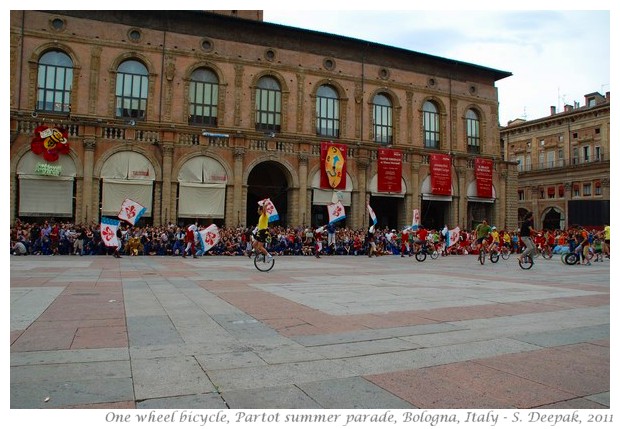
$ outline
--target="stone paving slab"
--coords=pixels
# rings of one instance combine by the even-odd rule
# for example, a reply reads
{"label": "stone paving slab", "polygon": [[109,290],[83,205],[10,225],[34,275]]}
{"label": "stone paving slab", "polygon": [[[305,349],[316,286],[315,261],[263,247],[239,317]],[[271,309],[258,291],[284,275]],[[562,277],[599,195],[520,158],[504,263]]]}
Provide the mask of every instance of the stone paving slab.
{"label": "stone paving slab", "polygon": [[10,258],[11,380],[11,408],[259,409],[556,408],[601,408],[610,407],[610,263],[568,267],[558,260],[537,260],[533,270],[520,271],[514,259],[481,266],[473,256],[450,257],[418,263],[412,258],[323,257],[279,257],[273,272],[259,273],[248,258],[230,257],[177,258],[173,257],[123,257],[30,256]]}

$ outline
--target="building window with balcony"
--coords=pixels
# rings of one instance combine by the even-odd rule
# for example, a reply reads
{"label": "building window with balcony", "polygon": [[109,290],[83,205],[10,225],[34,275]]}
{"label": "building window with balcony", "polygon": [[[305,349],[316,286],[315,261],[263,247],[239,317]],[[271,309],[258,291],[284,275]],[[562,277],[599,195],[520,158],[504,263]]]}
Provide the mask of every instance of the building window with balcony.
{"label": "building window with balcony", "polygon": [[466,114],[466,121],[467,143],[467,149],[468,153],[479,154],[480,152],[480,123],[478,114],[473,110],[469,109]]}
{"label": "building window with balcony", "polygon": [[554,168],[555,166],[555,151],[548,151],[546,154],[546,167],[549,168]]}
{"label": "building window with balcony", "polygon": [[328,85],[323,85],[317,90],[316,109],[316,132],[320,136],[339,138],[339,100],[337,91],[332,87]]}
{"label": "building window with balcony", "polygon": [[148,93],[148,72],[146,67],[141,63],[135,60],[127,60],[120,64],[117,70],[116,83],[116,118],[122,118],[145,119]]}
{"label": "building window with balcony", "polygon": [[423,105],[423,118],[424,140],[424,148],[439,149],[440,133],[440,118],[436,104],[430,101],[426,101]]}
{"label": "building window with balcony", "polygon": [[544,151],[540,151],[539,154],[539,166],[538,168],[542,169],[546,168],[545,161],[545,153]]}
{"label": "building window with balcony", "polygon": [[73,76],[73,64],[71,58],[63,52],[59,51],[48,51],[40,57],[38,65],[37,86],[37,95],[36,110],[43,112],[58,113],[65,114],[70,113],[71,107],[71,95]]}
{"label": "building window with balcony", "polygon": [[586,163],[590,162],[590,146],[585,146],[581,149],[583,149],[583,162]]}
{"label": "building window with balcony", "polygon": [[579,155],[578,148],[573,148],[572,153],[572,165],[576,165],[579,164]]}
{"label": "building window with balcony", "polygon": [[600,196],[602,195],[602,191],[601,182],[602,181],[598,180],[595,183],[595,194],[596,196]]}
{"label": "building window with balcony", "polygon": [[594,161],[601,161],[603,160],[602,149],[600,146],[595,146],[594,151]]}
{"label": "building window with balcony", "polygon": [[555,186],[551,186],[547,188],[547,197],[550,198],[555,198]]}
{"label": "building window with balcony", "polygon": [[374,142],[386,145],[393,143],[393,128],[392,117],[393,109],[391,100],[384,94],[378,94],[374,97],[372,106],[373,112],[373,122]]}
{"label": "building window with balcony", "polygon": [[263,131],[280,132],[281,128],[281,110],[282,94],[279,82],[273,77],[266,76],[261,78],[258,82],[256,90],[256,122],[255,126],[256,130]]}
{"label": "building window with balcony", "polygon": [[580,197],[580,185],[578,184],[574,184],[573,187],[573,197]]}
{"label": "building window with balcony", "polygon": [[564,185],[559,185],[558,190],[558,197],[560,198],[564,198]]}
{"label": "building window with balcony", "polygon": [[189,116],[188,121],[190,125],[198,125],[217,126],[218,102],[219,81],[214,72],[205,68],[201,68],[194,71],[190,77],[189,88]]}

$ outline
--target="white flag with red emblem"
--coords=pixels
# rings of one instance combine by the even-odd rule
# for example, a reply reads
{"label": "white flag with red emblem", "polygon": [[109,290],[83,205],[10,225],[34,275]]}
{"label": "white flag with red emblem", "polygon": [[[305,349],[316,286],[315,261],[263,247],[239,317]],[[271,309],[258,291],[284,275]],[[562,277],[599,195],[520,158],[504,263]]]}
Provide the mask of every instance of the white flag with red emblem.
{"label": "white flag with red emblem", "polygon": [[218,227],[214,224],[211,225],[204,229],[198,231],[198,237],[201,243],[204,252],[208,251],[212,247],[220,241],[220,235]]}
{"label": "white flag with red emblem", "polygon": [[123,202],[120,210],[118,214],[118,218],[127,222],[131,224],[131,225],[135,225],[143,214],[146,212],[146,208],[140,204],[128,198],[126,198]]}
{"label": "white flag with red emblem", "polygon": [[412,230],[417,231],[417,230],[420,226],[421,222],[420,213],[419,209],[413,209],[413,216],[412,227],[411,225]]}
{"label": "white flag with red emblem", "polygon": [[268,216],[268,222],[271,222],[279,220],[279,215],[274,205],[269,198],[267,198],[262,200],[258,203],[262,203],[265,207],[266,211],[266,213]]}
{"label": "white flag with red emblem", "polygon": [[105,217],[101,218],[100,230],[101,238],[105,245],[109,247],[118,247],[117,231],[120,221],[118,220]]}
{"label": "white flag with red emblem", "polygon": [[338,202],[331,204],[327,206],[329,217],[329,223],[333,223],[345,219],[346,215],[345,213],[345,209],[342,203],[339,200]]}
{"label": "white flag with red emblem", "polygon": [[460,229],[458,226],[448,231],[448,236],[446,239],[446,247],[449,247],[456,244],[460,239]]}

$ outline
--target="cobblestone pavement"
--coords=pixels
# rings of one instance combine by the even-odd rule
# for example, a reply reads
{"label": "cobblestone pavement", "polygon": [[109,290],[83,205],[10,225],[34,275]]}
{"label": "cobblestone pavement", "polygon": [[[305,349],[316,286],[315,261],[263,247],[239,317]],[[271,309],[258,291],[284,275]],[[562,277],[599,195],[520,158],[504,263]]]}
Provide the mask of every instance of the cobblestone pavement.
{"label": "cobblestone pavement", "polygon": [[539,257],[531,271],[520,270],[513,254],[509,260],[481,266],[474,256],[451,256],[423,262],[395,256],[369,257],[277,257],[274,269],[267,273],[258,272],[246,257],[205,257],[197,259],[170,257],[10,256],[10,409],[85,408],[126,409],[500,409],[515,408],[589,409],[610,407],[610,260],[588,266],[565,266],[557,256],[548,261]]}

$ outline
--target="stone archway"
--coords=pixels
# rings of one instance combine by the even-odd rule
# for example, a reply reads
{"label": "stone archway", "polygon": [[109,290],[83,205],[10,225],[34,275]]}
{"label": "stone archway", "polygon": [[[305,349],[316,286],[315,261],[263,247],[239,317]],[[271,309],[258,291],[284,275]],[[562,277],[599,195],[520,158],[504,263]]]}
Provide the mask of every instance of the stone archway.
{"label": "stone archway", "polygon": [[247,214],[246,225],[251,226],[256,226],[258,221],[257,206],[258,201],[266,198],[270,198],[279,214],[279,219],[276,223],[285,226],[289,224],[288,214],[289,196],[291,188],[287,178],[288,177],[283,166],[275,161],[265,161],[256,165],[248,175],[247,186],[247,193],[246,212]]}
{"label": "stone archway", "polygon": [[542,228],[545,229],[555,230],[556,229],[563,229],[564,225],[564,220],[561,211],[554,207],[551,207],[543,216],[542,224]]}

